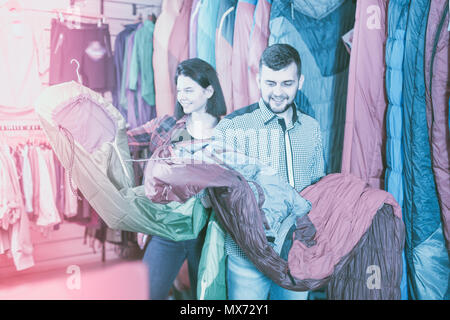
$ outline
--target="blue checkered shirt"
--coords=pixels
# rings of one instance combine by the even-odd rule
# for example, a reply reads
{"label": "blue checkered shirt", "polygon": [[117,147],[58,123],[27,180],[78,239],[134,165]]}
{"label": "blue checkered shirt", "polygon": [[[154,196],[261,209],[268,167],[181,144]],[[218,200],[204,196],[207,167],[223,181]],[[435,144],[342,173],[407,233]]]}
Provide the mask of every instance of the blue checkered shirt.
{"label": "blue checkered shirt", "polygon": [[[261,99],[258,103],[237,110],[223,118],[215,128],[215,139],[221,140],[226,146],[231,147],[247,156],[256,158],[265,164],[274,168],[282,178],[299,192],[308,186],[316,182],[325,175],[323,150],[320,126],[316,120],[309,116],[300,112],[294,103],[293,121],[286,127],[285,122],[269,109]],[[226,235],[225,246],[227,254],[236,255],[246,258],[241,249],[235,244],[230,235]]]}

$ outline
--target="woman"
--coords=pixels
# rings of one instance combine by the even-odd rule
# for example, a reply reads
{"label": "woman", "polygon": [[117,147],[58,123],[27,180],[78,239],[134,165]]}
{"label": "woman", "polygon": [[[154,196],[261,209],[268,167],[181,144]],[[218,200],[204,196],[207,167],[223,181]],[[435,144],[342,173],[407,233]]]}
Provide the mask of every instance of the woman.
{"label": "woman", "polygon": [[[177,90],[177,101],[175,109],[175,117],[165,116],[154,119],[142,126],[128,131],[130,147],[148,147],[151,154],[157,147],[170,143],[175,143],[192,139],[208,139],[212,137],[214,129],[220,119],[226,112],[226,107],[224,98],[217,75],[212,66],[199,58],[182,61],[177,68],[175,78]],[[203,230],[196,239],[176,242],[159,236],[153,236],[146,249],[143,260],[149,266],[150,290],[150,299],[166,299],[173,283],[186,257],[188,261],[189,276],[192,298],[196,297],[197,276],[205,230]]]}

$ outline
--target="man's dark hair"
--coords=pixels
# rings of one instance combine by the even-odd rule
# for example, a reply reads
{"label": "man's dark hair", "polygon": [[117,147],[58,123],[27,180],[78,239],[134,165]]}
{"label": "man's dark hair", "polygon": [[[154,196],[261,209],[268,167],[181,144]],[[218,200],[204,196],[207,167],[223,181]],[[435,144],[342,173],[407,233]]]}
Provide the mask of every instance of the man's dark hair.
{"label": "man's dark hair", "polygon": [[[177,66],[175,77],[175,84],[176,84],[179,76],[182,75],[190,78],[205,89],[210,85],[211,85],[214,90],[213,95],[208,99],[207,103],[206,112],[219,119],[221,116],[226,114],[226,104],[217,74],[214,68],[208,63],[198,58],[194,58],[192,59],[184,60]],[[175,116],[178,120],[185,115],[182,107],[177,100],[175,110]]]}
{"label": "man's dark hair", "polygon": [[277,71],[285,68],[293,62],[297,65],[297,74],[299,78],[301,74],[301,60],[298,51],[293,47],[287,44],[273,44],[265,49],[263,52],[260,61],[259,68],[260,72],[263,65],[264,65],[273,70]]}

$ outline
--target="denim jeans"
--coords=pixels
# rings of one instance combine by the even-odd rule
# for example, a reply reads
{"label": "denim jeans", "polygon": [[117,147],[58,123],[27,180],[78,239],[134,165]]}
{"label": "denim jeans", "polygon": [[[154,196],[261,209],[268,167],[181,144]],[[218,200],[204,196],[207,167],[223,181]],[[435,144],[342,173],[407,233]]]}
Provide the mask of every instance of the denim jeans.
{"label": "denim jeans", "polygon": [[157,236],[153,236],[146,249],[143,260],[147,265],[149,269],[150,293],[150,299],[155,300],[163,300],[167,298],[171,287],[186,257],[188,261],[188,267],[192,299],[196,299],[196,294],[197,276],[202,247],[204,240],[204,232],[200,232],[198,238],[191,240],[181,241],[177,242]]}
{"label": "denim jeans", "polygon": [[252,262],[244,258],[232,255],[228,255],[227,260],[227,277],[228,299],[231,300],[307,300],[308,296],[308,292],[298,292],[285,289],[276,284],[257,269]]}

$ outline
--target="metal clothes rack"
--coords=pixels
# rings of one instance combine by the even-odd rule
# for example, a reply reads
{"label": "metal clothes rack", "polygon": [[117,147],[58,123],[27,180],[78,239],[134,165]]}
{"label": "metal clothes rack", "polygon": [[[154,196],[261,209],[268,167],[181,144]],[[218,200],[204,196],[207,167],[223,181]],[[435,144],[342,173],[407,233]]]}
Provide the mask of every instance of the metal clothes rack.
{"label": "metal clothes rack", "polygon": [[0,131],[21,131],[21,130],[25,131],[38,130],[42,130],[42,127],[39,125],[28,125],[10,124],[1,124],[0,127]]}
{"label": "metal clothes rack", "polygon": [[161,6],[152,4],[132,3],[123,1],[109,0],[100,0],[100,13],[103,14],[104,12],[104,4],[105,2],[109,3],[122,4],[127,5],[131,5],[132,7],[132,14],[135,15],[137,14],[137,10],[139,9],[148,8],[158,8]]}
{"label": "metal clothes rack", "polygon": [[[93,19],[97,20],[102,19],[105,17],[102,15],[94,15],[76,14],[74,13],[55,10],[36,9],[26,8],[22,8],[21,11],[30,12],[42,13],[53,14],[60,15],[58,14],[68,15],[74,17],[78,17],[88,19]],[[112,20],[123,21],[132,22],[136,21],[134,19],[130,19],[117,17],[108,17],[108,20]]]}

